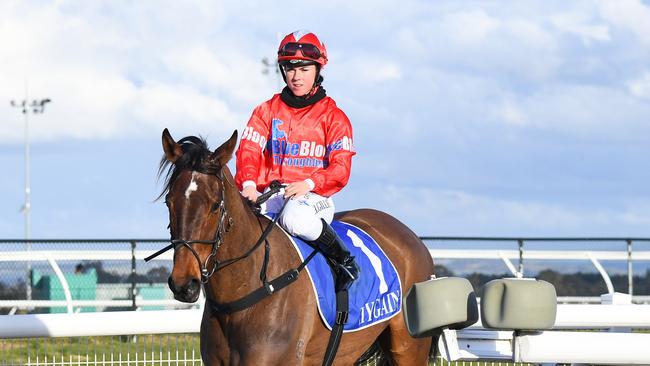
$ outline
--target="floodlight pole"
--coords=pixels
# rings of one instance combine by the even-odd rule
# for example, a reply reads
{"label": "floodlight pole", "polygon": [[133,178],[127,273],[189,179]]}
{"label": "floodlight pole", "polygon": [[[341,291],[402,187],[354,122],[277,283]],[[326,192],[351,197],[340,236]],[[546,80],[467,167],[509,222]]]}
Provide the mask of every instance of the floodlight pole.
{"label": "floodlight pole", "polygon": [[[275,55],[271,58],[267,57],[263,57],[261,61],[263,66],[262,74],[267,75],[271,73],[275,73],[277,83],[278,91],[282,90],[284,86],[284,81],[280,73],[279,65]],[[282,33],[278,32],[276,34],[276,39],[277,43],[275,44],[280,44],[282,39]]]}
{"label": "floodlight pole", "polygon": [[[25,161],[24,173],[25,181],[25,201],[22,210],[25,216],[25,235],[27,252],[31,252],[31,198],[30,163],[30,146],[29,123],[28,113],[39,114],[44,112],[45,104],[52,101],[48,98],[37,100],[33,100],[29,104],[26,87],[25,99],[18,103],[12,99],[10,105],[19,109],[22,113],[24,117],[25,130],[25,149],[24,147]],[[26,296],[28,301],[32,299],[31,286],[31,261],[28,261],[27,266]]]}
{"label": "floodlight pole", "polygon": [[267,75],[271,73],[275,73],[276,75],[276,80],[278,88],[278,90],[281,90],[283,85],[282,80],[280,74],[278,63],[273,61],[269,61],[271,60],[265,56],[261,61],[263,66],[262,73],[262,74]]}

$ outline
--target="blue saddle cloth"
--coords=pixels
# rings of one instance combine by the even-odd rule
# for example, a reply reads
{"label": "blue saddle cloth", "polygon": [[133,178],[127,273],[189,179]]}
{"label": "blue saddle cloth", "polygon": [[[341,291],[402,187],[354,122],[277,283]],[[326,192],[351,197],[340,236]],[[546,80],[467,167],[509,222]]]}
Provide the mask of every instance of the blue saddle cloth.
{"label": "blue saddle cloth", "polygon": [[[375,241],[367,233],[353,225],[338,221],[334,221],[331,225],[343,241],[361,269],[361,273],[358,280],[353,283],[349,290],[349,314],[348,321],[344,327],[344,332],[356,331],[387,320],[398,314],[401,310],[402,293],[400,280],[395,267]],[[318,300],[318,308],[320,315],[326,326],[331,330],[336,318],[336,298],[334,290],[333,274],[324,256],[318,253],[308,264],[306,268]],[[303,261],[315,250],[301,239],[287,234]]]}

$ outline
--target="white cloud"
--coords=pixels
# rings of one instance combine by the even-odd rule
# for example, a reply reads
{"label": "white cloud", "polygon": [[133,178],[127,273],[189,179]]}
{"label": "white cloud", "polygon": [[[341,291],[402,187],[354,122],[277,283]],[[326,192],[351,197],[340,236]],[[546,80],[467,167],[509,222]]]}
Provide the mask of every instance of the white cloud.
{"label": "white cloud", "polygon": [[[34,141],[49,140],[69,137],[80,138],[109,138],[130,135],[143,135],[170,126],[193,127],[192,133],[230,130],[245,124],[251,109],[275,91],[275,80],[261,74],[262,66],[256,54],[250,52],[259,42],[244,32],[236,38],[227,32],[214,39],[209,31],[197,35],[188,30],[186,20],[192,20],[194,27],[218,27],[219,7],[196,4],[175,15],[179,8],[175,6],[151,13],[149,6],[136,6],[121,17],[113,18],[106,14],[124,12],[117,4],[47,4],[38,8],[18,2],[4,2],[0,7],[0,42],[11,57],[0,57],[0,99],[23,100],[26,78],[30,98],[50,97],[53,101],[43,116],[34,117],[31,136]],[[9,122],[0,124],[0,141],[5,142],[21,140],[23,127],[21,115],[12,109],[0,107],[0,118]],[[252,48],[240,48],[238,44],[247,44]]]}
{"label": "white cloud", "polygon": [[568,13],[566,14],[558,14],[551,17],[551,21],[559,30],[579,36],[586,45],[589,45],[592,41],[601,42],[607,42],[611,41],[611,37],[608,24],[595,24],[590,22],[584,14]]}
{"label": "white cloud", "polygon": [[[273,89],[273,80],[262,75],[263,66],[260,59],[246,53],[247,49],[239,49],[236,45],[222,46],[224,50],[219,52],[220,45],[209,47],[199,44],[188,46],[180,44],[163,57],[168,70],[181,78],[189,84],[201,86],[209,90],[218,90],[226,93],[236,101],[251,108],[265,99]],[[272,49],[272,45],[268,43],[269,49]]]}
{"label": "white cloud", "polygon": [[633,99],[623,90],[614,86],[607,86],[568,84],[552,84],[536,93],[518,101],[529,118],[531,126],[557,132],[564,136],[570,136],[577,139],[593,139],[597,141],[619,142],[646,141],[650,132],[650,128],[640,116],[650,113],[650,105]]}
{"label": "white cloud", "polygon": [[503,28],[506,30],[508,37],[518,40],[518,44],[512,45],[515,47],[524,45],[528,48],[542,50],[549,50],[553,51],[556,46],[556,42],[552,34],[534,21],[519,18],[506,21]]}
{"label": "white cloud", "polygon": [[636,97],[646,99],[650,99],[650,72],[645,71],[642,76],[636,79],[628,81],[626,85],[630,93]]}
{"label": "white cloud", "polygon": [[516,104],[509,100],[505,100],[499,105],[495,107],[495,115],[497,119],[502,121],[508,124],[521,126],[526,124],[527,120],[522,110]]}
{"label": "white cloud", "polygon": [[[65,136],[81,138],[106,137],[113,136],[121,124],[128,125],[128,121],[120,120],[118,111],[135,95],[136,89],[129,81],[114,75],[105,75],[96,72],[81,70],[70,72],[66,69],[55,73],[34,74],[28,82],[30,99],[47,97],[52,99],[52,103],[48,105],[44,114],[32,117],[31,130],[33,140],[50,140]],[[21,137],[22,117],[15,110],[0,110],[4,120],[15,121],[12,125],[0,125],[0,141],[8,141],[15,140]],[[5,95],[0,96],[19,100],[23,98],[21,85],[22,81],[15,77],[12,83],[4,84],[14,86],[13,90],[18,91],[18,95],[10,95],[12,88],[4,88]],[[38,84],[30,80],[37,79]],[[21,128],[16,129],[17,122]]]}
{"label": "white cloud", "polygon": [[400,67],[396,64],[391,62],[369,62],[364,64],[361,74],[363,80],[370,82],[375,82],[392,81],[401,79],[401,71]]}
{"label": "white cloud", "polygon": [[[346,81],[361,85],[369,86],[392,81],[397,81],[402,79],[402,71],[401,66],[394,62],[384,58],[376,54],[359,54],[354,57],[339,61],[336,65],[333,65],[326,70],[326,73],[335,72],[346,74]],[[328,74],[324,74],[326,78]]]}
{"label": "white cloud", "polygon": [[637,36],[639,40],[647,46],[650,45],[650,7],[638,0],[619,0],[615,1],[607,0],[600,0],[600,11],[604,19],[612,23],[614,26],[631,31]]}
{"label": "white cloud", "polygon": [[492,32],[498,29],[501,24],[501,21],[487,14],[481,10],[474,10],[470,11],[463,11],[456,13],[449,14],[442,19],[442,28],[450,38],[462,44],[477,44],[481,42]]}
{"label": "white cloud", "polygon": [[521,14],[487,6],[482,9],[466,10],[475,6],[457,6],[461,9],[448,10],[440,16],[440,20],[434,19],[401,29],[396,36],[400,39],[410,36],[417,36],[404,49],[416,52],[415,58],[433,59],[433,65],[467,73],[473,72],[487,75],[514,78],[525,81],[544,82],[556,72],[561,63],[561,57],[555,36],[541,17],[527,17]]}
{"label": "white cloud", "polygon": [[202,94],[192,87],[186,86],[176,86],[161,84],[145,85],[139,90],[138,94],[131,104],[132,111],[124,111],[126,115],[131,114],[141,120],[143,124],[149,124],[159,128],[163,126],[181,128],[186,130],[191,126],[192,130],[186,132],[194,134],[201,133],[205,134],[216,130],[222,136],[238,127],[241,122],[241,118],[232,112],[224,102],[218,99]]}

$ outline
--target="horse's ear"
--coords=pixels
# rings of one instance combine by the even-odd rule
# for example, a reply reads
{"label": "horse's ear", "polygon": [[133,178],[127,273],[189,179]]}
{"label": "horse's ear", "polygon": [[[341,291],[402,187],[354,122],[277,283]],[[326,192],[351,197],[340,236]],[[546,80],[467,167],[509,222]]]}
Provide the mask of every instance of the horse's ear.
{"label": "horse's ear", "polygon": [[164,128],[162,135],[162,144],[166,159],[172,163],[174,163],[183,155],[183,151],[180,145],[176,143],[169,132],[167,128]]}
{"label": "horse's ear", "polygon": [[228,140],[216,149],[210,158],[212,161],[222,167],[225,166],[232,157],[237,141],[238,134],[237,130],[235,130],[229,140]]}

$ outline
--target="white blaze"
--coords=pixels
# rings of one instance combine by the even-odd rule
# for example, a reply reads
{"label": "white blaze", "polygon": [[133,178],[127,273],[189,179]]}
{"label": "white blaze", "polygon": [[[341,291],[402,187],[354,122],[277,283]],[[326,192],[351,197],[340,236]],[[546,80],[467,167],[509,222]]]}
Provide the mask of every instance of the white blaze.
{"label": "white blaze", "polygon": [[189,200],[191,193],[197,190],[198,188],[198,186],[196,182],[195,181],[195,176],[196,172],[192,172],[192,179],[185,192],[185,196],[187,200]]}

